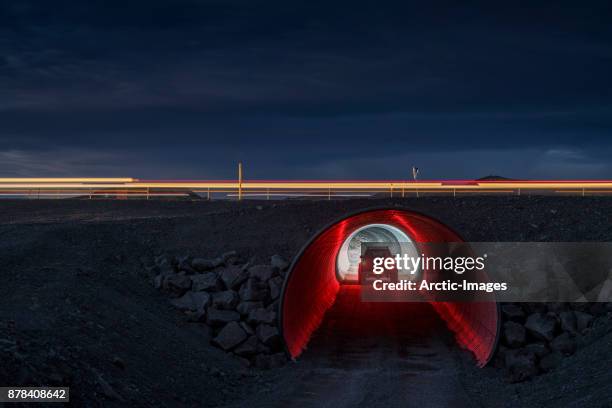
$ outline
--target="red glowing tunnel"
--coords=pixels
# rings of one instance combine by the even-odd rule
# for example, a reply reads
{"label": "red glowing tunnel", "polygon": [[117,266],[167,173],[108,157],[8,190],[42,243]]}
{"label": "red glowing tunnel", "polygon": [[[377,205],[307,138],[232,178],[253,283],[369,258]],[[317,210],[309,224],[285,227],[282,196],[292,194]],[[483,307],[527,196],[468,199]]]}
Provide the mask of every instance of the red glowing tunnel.
{"label": "red glowing tunnel", "polygon": [[[337,258],[341,247],[348,237],[356,231],[369,225],[380,224],[391,226],[403,232],[417,245],[423,243],[464,242],[457,234],[441,223],[427,216],[411,211],[395,209],[379,209],[364,211],[347,217],[327,227],[312,239],[293,262],[283,289],[281,303],[281,329],[287,351],[292,358],[298,357],[307,345],[313,333],[320,325],[327,310],[333,305],[341,285],[337,276]],[[471,302],[429,302],[454,335],[458,343],[472,352],[479,366],[484,366],[490,359],[496,347],[499,330],[499,310],[493,294]],[[406,323],[410,324],[410,316],[406,316]]]}

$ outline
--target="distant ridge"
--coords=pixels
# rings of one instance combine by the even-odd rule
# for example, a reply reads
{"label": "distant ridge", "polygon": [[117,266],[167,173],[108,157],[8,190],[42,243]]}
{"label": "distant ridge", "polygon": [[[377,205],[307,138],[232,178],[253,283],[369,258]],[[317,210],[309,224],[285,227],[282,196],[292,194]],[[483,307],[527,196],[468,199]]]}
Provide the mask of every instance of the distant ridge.
{"label": "distant ridge", "polygon": [[516,181],[516,179],[507,178],[502,176],[494,175],[490,175],[474,180],[477,181]]}

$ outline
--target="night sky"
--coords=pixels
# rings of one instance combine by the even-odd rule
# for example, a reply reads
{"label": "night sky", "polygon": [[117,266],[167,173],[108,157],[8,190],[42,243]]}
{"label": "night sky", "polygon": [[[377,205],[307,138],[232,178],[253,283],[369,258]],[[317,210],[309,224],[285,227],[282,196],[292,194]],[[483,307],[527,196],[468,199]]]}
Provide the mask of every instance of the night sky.
{"label": "night sky", "polygon": [[442,3],[330,1],[267,1],[3,0],[0,4],[0,177],[31,176],[128,176],[140,178],[218,179],[235,177],[236,162],[243,160],[246,178],[275,179],[401,179],[410,177],[412,164],[421,167],[421,178],[476,178],[492,174],[520,178],[612,178],[612,7],[609,1],[504,2],[508,8],[493,1],[463,7]]}

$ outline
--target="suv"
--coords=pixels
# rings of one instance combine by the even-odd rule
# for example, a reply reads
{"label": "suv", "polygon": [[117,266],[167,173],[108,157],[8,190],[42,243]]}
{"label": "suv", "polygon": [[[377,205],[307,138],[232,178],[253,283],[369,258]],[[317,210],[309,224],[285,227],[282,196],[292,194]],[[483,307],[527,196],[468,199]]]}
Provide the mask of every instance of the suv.
{"label": "suv", "polygon": [[359,285],[369,285],[376,280],[381,280],[385,282],[398,282],[398,272],[395,266],[390,270],[385,268],[384,272],[380,274],[375,274],[373,271],[374,258],[384,258],[393,257],[388,247],[384,246],[379,247],[370,247],[366,248],[365,252],[361,257],[361,261],[358,270]]}

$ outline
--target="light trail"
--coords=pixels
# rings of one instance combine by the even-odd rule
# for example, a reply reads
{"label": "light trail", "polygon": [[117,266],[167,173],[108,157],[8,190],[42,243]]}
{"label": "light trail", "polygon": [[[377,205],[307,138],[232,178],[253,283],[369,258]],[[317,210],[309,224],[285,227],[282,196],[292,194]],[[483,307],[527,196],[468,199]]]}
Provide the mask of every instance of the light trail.
{"label": "light trail", "polygon": [[52,183],[56,182],[65,183],[110,183],[123,183],[132,182],[136,180],[132,178],[0,178],[0,183]]}
{"label": "light trail", "polygon": [[[272,193],[268,194],[264,193],[255,193],[257,194],[249,193],[243,193],[242,196],[245,197],[251,196],[253,197],[257,196],[258,197],[272,196],[281,197],[327,197],[327,194],[319,194],[315,193],[311,194],[305,193],[300,194],[292,193]],[[334,194],[333,197],[371,197],[371,194]],[[238,194],[233,193],[227,195],[230,197],[237,197]]]}
{"label": "light trail", "polygon": [[[56,193],[32,193],[31,197],[35,198],[37,196],[46,196],[50,197],[59,196],[72,197],[95,196],[105,196],[103,197],[112,196],[121,197],[121,196],[154,197],[181,197],[188,196],[188,193],[152,193],[148,194],[144,193],[127,193],[129,194],[121,193],[91,193],[93,194],[85,193],[70,193],[58,192]],[[0,193],[0,196],[11,196],[11,197],[23,195],[24,194],[4,193]]]}
{"label": "light trail", "polygon": [[528,194],[571,195],[608,195],[612,190],[612,180],[531,180],[527,181],[505,180],[496,181],[452,180],[399,181],[395,180],[364,181],[346,180],[305,180],[301,181],[267,180],[216,180],[212,181],[198,180],[142,180],[134,178],[0,178],[0,197],[16,197],[33,198],[59,196],[116,197],[120,198],[131,197],[190,196],[203,195],[209,198],[225,197],[233,199],[241,197],[319,197],[331,199],[337,197],[362,197],[386,195],[392,197],[407,197],[435,194],[459,195],[464,194],[500,194],[515,195]]}

